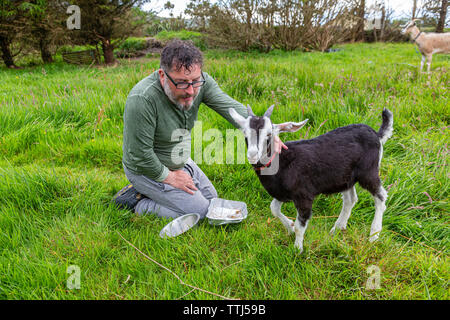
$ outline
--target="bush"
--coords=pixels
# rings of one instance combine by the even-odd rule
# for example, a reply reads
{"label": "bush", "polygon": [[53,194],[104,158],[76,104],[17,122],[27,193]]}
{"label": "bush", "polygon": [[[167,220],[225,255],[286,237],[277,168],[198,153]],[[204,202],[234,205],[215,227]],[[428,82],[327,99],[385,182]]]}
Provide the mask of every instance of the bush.
{"label": "bush", "polygon": [[173,39],[187,40],[191,40],[194,44],[196,46],[201,50],[203,50],[207,49],[206,41],[205,38],[202,33],[191,31],[186,30],[183,30],[179,31],[161,31],[154,37],[158,40],[164,43],[164,44],[168,42]]}
{"label": "bush", "polygon": [[88,50],[95,49],[95,46],[85,45],[62,45],[64,46],[60,46],[56,51],[56,54],[61,54],[70,52],[74,52]]}
{"label": "bush", "polygon": [[116,56],[119,57],[124,58],[135,57],[139,55],[140,51],[144,50],[148,47],[148,43],[146,39],[142,38],[131,37],[129,38],[128,38],[124,41],[117,47]]}

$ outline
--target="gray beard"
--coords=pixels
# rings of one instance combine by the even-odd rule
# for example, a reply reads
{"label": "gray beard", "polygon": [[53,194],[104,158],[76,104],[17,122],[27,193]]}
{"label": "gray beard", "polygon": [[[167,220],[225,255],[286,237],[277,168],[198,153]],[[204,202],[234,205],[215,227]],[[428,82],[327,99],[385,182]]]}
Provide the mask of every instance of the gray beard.
{"label": "gray beard", "polygon": [[196,96],[192,97],[194,98],[191,104],[187,106],[181,104],[177,102],[173,93],[171,90],[169,85],[167,81],[164,81],[164,83],[163,88],[166,95],[170,101],[174,104],[180,109],[186,111],[188,111],[192,106]]}

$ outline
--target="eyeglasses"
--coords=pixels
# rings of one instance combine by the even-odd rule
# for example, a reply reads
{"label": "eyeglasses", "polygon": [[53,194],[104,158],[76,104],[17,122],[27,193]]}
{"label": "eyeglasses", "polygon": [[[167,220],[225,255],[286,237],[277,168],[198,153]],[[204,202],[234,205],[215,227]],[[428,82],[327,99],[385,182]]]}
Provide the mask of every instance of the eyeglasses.
{"label": "eyeglasses", "polygon": [[164,71],[164,72],[170,81],[175,85],[177,89],[186,89],[190,86],[192,85],[193,88],[197,88],[203,86],[206,81],[205,79],[204,81],[203,71],[201,74],[203,80],[190,82],[176,82],[168,75],[166,71]]}

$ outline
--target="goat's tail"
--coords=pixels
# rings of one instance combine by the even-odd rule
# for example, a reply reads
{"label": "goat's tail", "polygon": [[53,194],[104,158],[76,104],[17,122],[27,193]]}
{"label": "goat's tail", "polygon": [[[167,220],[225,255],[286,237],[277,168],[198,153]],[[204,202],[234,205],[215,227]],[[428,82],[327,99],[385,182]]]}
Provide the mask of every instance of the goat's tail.
{"label": "goat's tail", "polygon": [[386,108],[385,107],[382,113],[382,124],[377,134],[379,138],[382,145],[392,136],[393,132],[393,115],[391,111]]}

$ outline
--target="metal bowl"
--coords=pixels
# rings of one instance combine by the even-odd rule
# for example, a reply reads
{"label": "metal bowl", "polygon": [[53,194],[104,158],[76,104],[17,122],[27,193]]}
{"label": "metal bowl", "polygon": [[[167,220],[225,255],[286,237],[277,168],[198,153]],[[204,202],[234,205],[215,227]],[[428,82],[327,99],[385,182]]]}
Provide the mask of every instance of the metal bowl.
{"label": "metal bowl", "polygon": [[179,217],[173,220],[169,223],[161,230],[159,234],[161,238],[170,237],[175,237],[185,232],[197,224],[200,219],[200,215],[196,213],[189,213],[191,214],[186,214]]}
{"label": "metal bowl", "polygon": [[211,200],[206,216],[210,224],[215,225],[222,225],[226,224],[239,223],[246,219],[248,213],[246,203],[238,201],[228,200],[219,198],[215,198]]}

